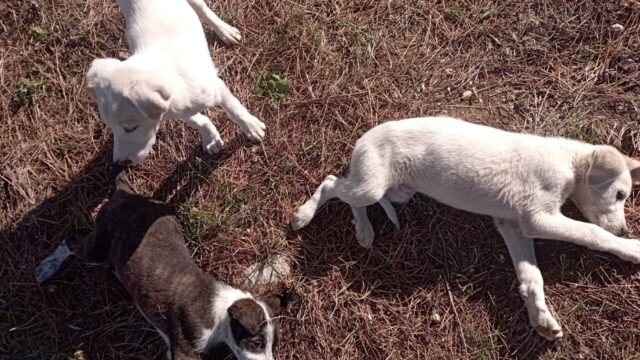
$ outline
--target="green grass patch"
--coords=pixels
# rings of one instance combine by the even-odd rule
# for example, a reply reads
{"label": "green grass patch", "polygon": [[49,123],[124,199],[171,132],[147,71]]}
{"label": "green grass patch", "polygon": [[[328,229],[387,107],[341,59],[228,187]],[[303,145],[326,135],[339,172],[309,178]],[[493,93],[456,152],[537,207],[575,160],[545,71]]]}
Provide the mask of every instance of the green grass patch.
{"label": "green grass patch", "polygon": [[180,207],[177,214],[184,226],[185,237],[189,240],[193,240],[197,239],[214,225],[214,217],[211,211],[203,210],[193,207],[187,203]]}
{"label": "green grass patch", "polygon": [[31,39],[36,43],[40,44],[45,45],[49,44],[53,42],[53,36],[49,30],[41,27],[31,27]]}
{"label": "green grass patch", "polygon": [[266,98],[269,102],[270,106],[274,108],[278,108],[284,99],[286,93],[290,92],[290,86],[287,74],[283,71],[281,67],[275,66],[268,72],[252,73],[255,82],[251,89],[252,94],[257,98]]}
{"label": "green grass patch", "polygon": [[43,67],[40,65],[36,65],[31,70],[29,74],[19,79],[16,83],[13,90],[12,99],[14,105],[23,106],[33,102],[44,95],[46,88],[47,81]]}
{"label": "green grass patch", "polygon": [[570,136],[575,139],[589,143],[597,143],[605,136],[606,130],[605,126],[598,122],[584,122],[576,121],[571,123],[570,128]]}

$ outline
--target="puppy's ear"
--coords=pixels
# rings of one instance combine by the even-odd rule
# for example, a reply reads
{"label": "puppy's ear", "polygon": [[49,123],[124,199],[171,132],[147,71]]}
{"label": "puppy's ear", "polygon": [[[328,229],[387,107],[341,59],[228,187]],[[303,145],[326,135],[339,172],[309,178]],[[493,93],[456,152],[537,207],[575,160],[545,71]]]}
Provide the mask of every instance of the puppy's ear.
{"label": "puppy's ear", "polygon": [[92,63],[86,74],[85,79],[85,88],[88,94],[92,99],[96,100],[96,88],[100,77],[107,77],[108,73],[117,65],[122,61],[112,58],[94,59]]}
{"label": "puppy's ear", "polygon": [[607,146],[603,146],[597,148],[592,154],[590,166],[587,175],[587,185],[592,186],[598,186],[607,184],[616,179],[626,168],[624,160],[620,153],[614,148]]}
{"label": "puppy's ear", "polygon": [[269,309],[272,316],[278,316],[282,314],[288,305],[289,299],[288,295],[286,294],[273,294],[267,295],[258,299],[265,303]]}
{"label": "puppy's ear", "polygon": [[167,86],[160,79],[151,79],[147,78],[134,81],[133,85],[131,86],[126,95],[147,118],[153,120],[160,120],[162,115],[169,109],[171,93]]}
{"label": "puppy's ear", "polygon": [[261,306],[252,299],[246,298],[238,300],[231,305],[227,310],[229,316],[232,321],[232,326],[239,325],[252,335],[254,335],[258,333],[265,320],[264,313]]}
{"label": "puppy's ear", "polygon": [[625,160],[628,168],[631,174],[633,185],[640,185],[640,161],[634,159],[629,157],[625,156]]}

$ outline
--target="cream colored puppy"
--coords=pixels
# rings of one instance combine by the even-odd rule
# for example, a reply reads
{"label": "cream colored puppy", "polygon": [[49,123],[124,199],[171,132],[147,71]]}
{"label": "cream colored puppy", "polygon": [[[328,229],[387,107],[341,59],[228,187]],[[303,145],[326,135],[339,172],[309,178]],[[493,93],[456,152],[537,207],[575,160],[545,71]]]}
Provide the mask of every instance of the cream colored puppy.
{"label": "cream colored puppy", "polygon": [[236,44],[241,38],[238,30],[224,22],[209,9],[203,0],[117,0],[125,19],[127,40],[132,56],[123,61],[111,58],[94,60],[86,76],[86,83],[89,93],[97,102],[102,121],[114,132],[114,162],[126,165],[141,161],[151,153],[159,127],[165,119],[180,118],[200,133],[204,149],[210,153],[217,153],[224,144],[211,120],[200,113],[206,109],[219,105],[252,141],[261,141],[265,134],[266,126],[248,111],[229,90],[218,76],[216,68],[211,58],[203,29],[198,17],[211,26],[218,36],[226,43]]}
{"label": "cream colored puppy", "polygon": [[[567,241],[593,249],[611,253],[634,263],[640,263],[640,241],[626,239],[616,236],[626,232],[624,205],[633,185],[640,185],[640,162],[625,156],[612,147],[595,145],[562,138],[552,138],[508,132],[447,117],[429,117],[388,122],[372,128],[358,140],[354,149],[348,179],[329,175],[293,218],[292,225],[296,230],[306,226],[326,200],[337,197],[350,204],[355,218],[356,236],[362,247],[371,247],[374,236],[373,228],[366,215],[366,206],[379,202],[393,222],[400,227],[391,202],[404,202],[417,192],[423,193],[447,205],[492,217],[510,252],[520,284],[519,290],[527,306],[531,325],[546,339],[557,339],[563,336],[561,328],[548,309],[544,298],[543,279],[534,254],[533,238],[552,239]],[[564,216],[559,209],[570,198],[592,224],[573,220]]]}

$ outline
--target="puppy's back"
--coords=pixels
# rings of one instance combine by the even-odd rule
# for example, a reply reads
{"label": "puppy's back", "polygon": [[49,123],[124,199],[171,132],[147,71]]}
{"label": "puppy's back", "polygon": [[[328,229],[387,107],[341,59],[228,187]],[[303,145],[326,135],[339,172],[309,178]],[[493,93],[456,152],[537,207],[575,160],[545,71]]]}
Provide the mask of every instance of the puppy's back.
{"label": "puppy's back", "polygon": [[157,329],[166,334],[170,329],[171,317],[181,318],[181,326],[188,324],[193,327],[192,334],[183,334],[189,341],[198,337],[200,329],[212,326],[213,319],[209,309],[215,287],[214,280],[198,268],[187,249],[181,228],[169,205],[118,189],[109,202],[100,211],[96,224],[95,234],[104,236],[101,240],[110,242],[111,249],[109,259],[121,283],[127,290],[142,313]]}

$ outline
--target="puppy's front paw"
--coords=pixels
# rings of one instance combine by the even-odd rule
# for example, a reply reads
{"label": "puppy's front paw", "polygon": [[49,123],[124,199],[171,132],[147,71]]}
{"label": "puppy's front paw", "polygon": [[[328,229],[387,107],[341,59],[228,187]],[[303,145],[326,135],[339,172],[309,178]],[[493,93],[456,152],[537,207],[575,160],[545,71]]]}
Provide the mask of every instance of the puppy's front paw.
{"label": "puppy's front paw", "polygon": [[261,142],[265,136],[266,126],[265,124],[255,117],[251,115],[247,115],[243,120],[243,122],[241,126],[243,131],[247,137],[251,140],[255,142]]}
{"label": "puppy's front paw", "polygon": [[313,217],[314,213],[307,206],[303,205],[294,216],[291,222],[292,228],[296,231],[304,227],[309,224]]}
{"label": "puppy's front paw", "polygon": [[219,137],[215,138],[207,139],[208,140],[203,139],[203,147],[205,151],[209,154],[213,154],[217,153],[221,150],[224,145],[224,144],[223,140]]}
{"label": "puppy's front paw", "polygon": [[536,318],[531,318],[530,321],[537,333],[546,339],[552,341],[558,340],[563,337],[563,331],[558,323],[549,311],[541,311]]}
{"label": "puppy's front paw", "polygon": [[237,45],[241,40],[241,35],[240,31],[236,28],[225,23],[217,27],[215,32],[218,36],[225,44],[230,45]]}
{"label": "puppy's front paw", "polygon": [[619,254],[618,254],[621,259],[631,262],[635,264],[640,264],[640,240],[636,239],[620,239],[622,245],[623,243],[623,251]]}

